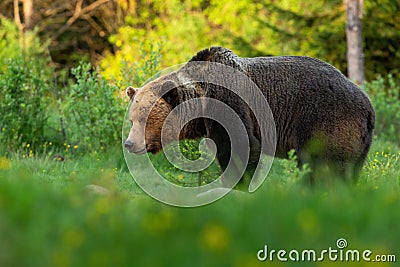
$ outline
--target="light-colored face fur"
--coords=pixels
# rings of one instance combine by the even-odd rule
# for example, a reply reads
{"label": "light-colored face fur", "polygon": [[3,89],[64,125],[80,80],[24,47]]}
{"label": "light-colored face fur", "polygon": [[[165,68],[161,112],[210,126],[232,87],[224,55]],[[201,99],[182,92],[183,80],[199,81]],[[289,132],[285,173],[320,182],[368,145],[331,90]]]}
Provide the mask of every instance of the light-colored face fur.
{"label": "light-colored face fur", "polygon": [[[139,89],[128,87],[125,92],[132,102],[129,116],[132,126],[128,137],[125,143],[125,147],[130,153],[141,154],[148,152],[155,154],[162,149],[161,138],[161,133],[164,122],[166,118],[172,109],[170,104],[167,103],[164,98],[160,98],[157,94],[158,89],[162,86],[163,81],[159,79],[151,82]],[[165,141],[169,142],[173,140],[171,126],[165,125],[164,133]]]}

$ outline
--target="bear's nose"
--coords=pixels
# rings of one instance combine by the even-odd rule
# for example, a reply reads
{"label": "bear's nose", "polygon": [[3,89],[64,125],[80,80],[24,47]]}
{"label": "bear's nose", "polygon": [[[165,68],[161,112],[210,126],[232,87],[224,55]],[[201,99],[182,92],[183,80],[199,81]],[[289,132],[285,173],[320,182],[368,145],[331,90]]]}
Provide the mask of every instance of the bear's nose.
{"label": "bear's nose", "polygon": [[124,143],[124,145],[128,150],[132,150],[134,146],[134,143],[132,141],[128,140],[127,139]]}

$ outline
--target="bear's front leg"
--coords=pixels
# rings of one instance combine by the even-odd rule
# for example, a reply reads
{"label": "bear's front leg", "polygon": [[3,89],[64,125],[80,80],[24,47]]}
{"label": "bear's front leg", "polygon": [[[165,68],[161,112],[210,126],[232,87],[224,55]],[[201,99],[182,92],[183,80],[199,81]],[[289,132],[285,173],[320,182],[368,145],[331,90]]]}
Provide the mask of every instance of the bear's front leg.
{"label": "bear's front leg", "polygon": [[[230,141],[230,138],[235,138],[235,136],[230,137],[224,128],[218,123],[212,120],[208,120],[205,122],[207,131],[207,137],[214,141],[217,149],[216,157],[221,169],[224,173],[222,177],[222,183],[224,187],[233,188],[244,191],[248,191],[249,185],[254,174],[261,154],[261,148],[259,140],[252,135],[247,133],[246,137],[241,135],[239,139],[247,138],[249,142],[237,142],[237,140]],[[236,147],[232,147],[233,144]]]}

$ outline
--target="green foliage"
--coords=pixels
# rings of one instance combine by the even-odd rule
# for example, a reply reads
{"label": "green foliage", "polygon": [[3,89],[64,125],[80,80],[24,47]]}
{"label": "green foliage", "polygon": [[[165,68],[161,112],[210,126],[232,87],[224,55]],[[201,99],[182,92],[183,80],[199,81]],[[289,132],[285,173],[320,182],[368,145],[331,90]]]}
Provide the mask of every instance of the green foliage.
{"label": "green foliage", "polygon": [[9,59],[5,66],[6,68],[4,72],[0,72],[0,112],[2,115],[0,122],[0,142],[2,146],[0,153],[10,153],[21,152],[27,149],[29,154],[36,153],[46,141],[45,132],[45,128],[48,116],[49,92],[48,84],[46,82],[46,76],[41,69],[37,66],[37,62],[32,61],[26,62],[20,59]]}
{"label": "green foliage", "polygon": [[[196,51],[212,45],[226,46],[241,56],[249,57],[275,55],[305,55],[320,58],[339,68],[343,73],[347,73],[346,50],[346,13],[345,6],[341,0],[327,1],[304,1],[292,0],[276,1],[270,0],[261,2],[244,0],[236,1],[157,1],[147,2],[139,1],[134,11],[128,13],[124,26],[119,29],[118,33],[110,37],[110,41],[118,48],[115,56],[109,54],[102,62],[102,67],[108,72],[114,72],[120,69],[120,59],[139,59],[140,43],[144,41],[156,44],[162,44],[163,67],[185,62],[193,56]],[[398,16],[399,5],[398,1],[389,0],[365,1],[363,21],[365,65],[367,80],[375,79],[377,74],[398,73],[400,34]]]}
{"label": "green foliage", "polygon": [[400,86],[395,81],[393,76],[389,74],[386,79],[381,77],[365,85],[365,90],[369,95],[374,106],[376,114],[376,118],[375,133],[379,138],[399,144],[400,120]]}
{"label": "green foliage", "polygon": [[155,45],[149,41],[145,42],[140,42],[138,46],[134,48],[140,53],[136,54],[131,52],[132,47],[125,46],[114,56],[109,54],[101,61],[102,75],[106,78],[115,82],[121,88],[125,88],[128,86],[141,86],[144,81],[154,76],[159,69],[159,65],[161,58],[161,44]]}
{"label": "green foliage", "polygon": [[[389,143],[377,140],[373,146],[371,155],[357,186],[334,184],[331,189],[316,187],[312,189],[305,186],[291,186],[284,182],[295,177],[281,160],[275,160],[270,174],[262,187],[253,194],[232,193],[215,203],[200,208],[188,209],[169,207],[145,196],[131,179],[124,167],[120,152],[101,153],[96,157],[86,156],[76,161],[54,162],[48,158],[12,159],[7,163],[0,164],[0,251],[0,262],[1,266],[128,266],[180,266],[259,266],[263,265],[282,266],[276,259],[272,262],[258,262],[256,253],[266,245],[271,249],[314,249],[318,251],[331,247],[336,250],[336,239],[345,238],[348,243],[348,249],[371,250],[374,254],[398,254],[400,229],[396,225],[400,219],[400,205],[399,184],[400,170],[399,161],[394,161],[393,157],[398,157],[398,147],[391,145],[391,151],[387,151]],[[89,184],[97,184],[108,190],[107,195],[95,195],[85,187]],[[306,263],[310,266],[342,266],[343,262],[332,262]],[[365,261],[350,263],[354,266],[365,266]],[[285,266],[297,266],[299,264],[288,261]],[[386,165],[391,172],[383,172]],[[385,154],[374,154],[385,149]],[[394,262],[385,266],[397,266]]]}
{"label": "green foliage", "polygon": [[4,64],[0,64],[0,110],[2,117],[0,124],[0,142],[4,144],[0,150],[0,154],[12,154],[17,153],[24,157],[32,157],[38,153],[58,155],[62,158],[76,154],[96,152],[116,146],[120,146],[122,120],[127,106],[121,97],[125,94],[118,89],[127,85],[143,83],[145,79],[154,75],[158,67],[160,55],[157,49],[151,45],[140,45],[141,59],[134,63],[122,62],[121,72],[108,82],[88,64],[82,63],[71,70],[72,78],[64,78],[64,85],[57,84],[52,76],[52,70],[45,54],[46,44],[40,44],[35,32],[29,32],[19,33],[17,27],[7,20],[2,19],[0,26],[0,60]]}
{"label": "green foliage", "polygon": [[77,145],[89,150],[98,150],[119,145],[121,134],[121,129],[124,113],[126,107],[120,99],[117,86],[109,83],[99,75],[97,71],[91,69],[90,64],[82,63],[77,67],[72,69],[71,72],[76,81],[70,84],[65,99],[61,100],[61,115],[64,119],[65,125],[66,143]]}
{"label": "green foliage", "polygon": [[[181,170],[176,166],[169,162],[164,153],[164,151],[154,156],[151,154],[150,159],[156,170],[166,179],[171,182],[178,185],[188,187],[196,187],[200,185],[204,185],[212,182],[216,179],[221,175],[221,170],[218,164],[215,160],[205,169],[200,172],[202,173],[192,172],[188,172]],[[191,160],[197,160],[199,159],[209,163],[209,159],[212,159],[210,155],[206,153],[202,155],[199,149],[199,145],[202,139],[197,140],[183,140],[179,142],[179,147],[167,148],[172,150],[180,149],[180,152],[174,150],[174,153],[181,153],[186,159]]]}
{"label": "green foliage", "polygon": [[[73,77],[69,84],[68,88],[61,93],[65,94],[58,99],[58,104],[63,124],[61,126],[64,137],[64,153],[69,152],[74,147],[78,146],[80,151],[93,152],[99,151],[113,147],[119,147],[121,138],[121,130],[123,120],[127,106],[125,92],[120,90],[132,85],[140,85],[148,78],[154,76],[159,66],[160,55],[159,51],[152,45],[148,43],[144,43],[140,45],[140,58],[136,61],[132,62],[133,58],[121,58],[115,71],[101,72],[92,68],[90,64],[82,63],[70,71]],[[108,77],[107,81],[104,77]]]}
{"label": "green foliage", "polygon": [[[4,18],[0,20],[0,59],[2,63],[8,58],[13,58],[20,57],[22,53],[21,54],[21,49],[18,30],[17,26],[8,20]],[[0,67],[0,72],[4,72],[7,68],[1,64]]]}
{"label": "green foliage", "polygon": [[279,178],[281,178],[281,183],[286,187],[297,186],[301,186],[306,184],[310,182],[306,181],[307,178],[308,180],[307,175],[312,171],[306,163],[300,170],[297,166],[297,157],[293,148],[292,150],[288,152],[288,159],[284,159],[280,161],[281,165],[282,165],[284,174],[286,174]]}
{"label": "green foliage", "polygon": [[360,180],[360,184],[367,187],[373,187],[374,189],[381,188],[397,188],[400,184],[400,151],[399,146],[394,144],[390,142],[383,142],[378,140],[380,139],[375,139],[366,163],[364,167],[364,171]]}
{"label": "green foliage", "polygon": [[363,25],[363,31],[365,55],[365,68],[370,80],[380,75],[386,76],[389,73],[393,73],[397,79],[400,79],[400,69],[399,65],[400,57],[400,18],[399,14],[400,6],[400,2],[395,0],[375,0],[373,1],[365,1],[365,13],[362,21]]}
{"label": "green foliage", "polygon": [[273,17],[272,23],[269,19],[263,21],[265,26],[272,29],[274,38],[280,42],[282,47],[275,55],[286,54],[305,55],[320,58],[334,65],[343,71],[346,71],[346,47],[345,24],[345,7],[342,1],[338,0],[332,1],[308,2],[304,1],[300,3],[295,0],[289,0],[287,1],[282,1],[278,4],[272,2],[265,4],[265,8],[271,12]]}
{"label": "green foliage", "polygon": [[[158,48],[148,43],[142,43],[139,48],[141,52],[140,57],[137,61],[132,58],[121,58],[115,71],[106,71],[101,73],[97,70],[93,70],[90,64],[82,63],[71,70],[74,80],[70,82],[65,94],[57,101],[61,111],[60,115],[63,120],[63,129],[65,136],[64,144],[68,150],[68,145],[73,146],[79,146],[81,151],[99,151],[111,147],[115,147],[120,145],[122,124],[126,109],[128,105],[125,100],[125,93],[119,89],[132,85],[140,85],[148,78],[154,76],[159,66],[160,54]],[[106,59],[103,64],[108,64]],[[108,77],[107,81],[104,77]]]}
{"label": "green foliage", "polygon": [[7,66],[8,65],[7,61],[10,59],[21,59],[25,61],[29,61],[30,64],[35,63],[33,64],[44,72],[49,62],[47,55],[46,47],[46,43],[41,43],[36,31],[29,31],[21,33],[18,29],[16,25],[12,22],[4,18],[0,18],[0,73],[6,72]]}
{"label": "green foliage", "polygon": [[2,117],[0,124],[0,143],[2,143],[0,150],[0,154],[6,154],[19,153],[31,156],[38,152],[43,150],[43,146],[46,142],[46,131],[47,121],[49,114],[48,106],[51,100],[50,95],[51,68],[49,68],[49,61],[46,55],[46,45],[41,44],[36,32],[27,32],[21,33],[15,24],[6,19],[2,18],[0,21],[0,111]]}

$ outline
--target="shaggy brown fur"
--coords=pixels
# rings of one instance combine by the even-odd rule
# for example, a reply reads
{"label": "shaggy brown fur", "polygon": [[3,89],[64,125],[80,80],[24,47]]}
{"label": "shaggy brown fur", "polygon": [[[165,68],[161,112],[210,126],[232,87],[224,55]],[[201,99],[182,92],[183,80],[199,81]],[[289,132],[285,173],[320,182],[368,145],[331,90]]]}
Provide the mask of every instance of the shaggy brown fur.
{"label": "shaggy brown fur", "polygon": [[[291,148],[297,152],[299,167],[308,162],[314,172],[312,180],[325,175],[318,167],[326,165],[337,174],[344,178],[356,177],[362,166],[371,145],[375,120],[374,109],[368,97],[358,86],[351,82],[334,67],[317,59],[306,57],[285,56],[277,57],[240,58],[227,49],[220,47],[211,47],[197,53],[189,62],[203,61],[214,62],[233,67],[246,75],[259,87],[269,104],[275,120],[277,138],[276,157],[286,157]],[[177,72],[162,77],[140,89],[131,112],[131,119],[136,121],[140,114],[137,109],[149,107],[155,95],[160,94],[160,89],[165,84],[176,88],[165,95],[156,106],[148,121],[150,136],[146,136],[147,151],[158,152],[161,148],[158,141],[160,128],[167,113],[180,103],[189,99],[203,96],[223,101],[235,110],[246,126],[251,147],[251,158],[248,163],[250,172],[261,153],[259,146],[261,136],[260,129],[249,107],[236,95],[221,87],[194,82],[178,86]],[[195,138],[205,136],[214,140],[217,146],[217,158],[223,170],[227,167],[231,150],[228,136],[223,127],[214,121],[207,119],[198,119],[187,125],[179,138]]]}

